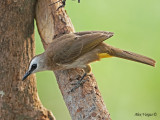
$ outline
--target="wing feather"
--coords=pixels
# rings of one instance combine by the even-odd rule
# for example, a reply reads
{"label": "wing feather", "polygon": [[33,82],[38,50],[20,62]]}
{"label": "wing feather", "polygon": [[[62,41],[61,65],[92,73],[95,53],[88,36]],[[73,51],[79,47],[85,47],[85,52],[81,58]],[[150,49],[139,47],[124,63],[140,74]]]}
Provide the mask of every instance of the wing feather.
{"label": "wing feather", "polygon": [[66,38],[69,40],[63,40],[62,42],[56,51],[57,51],[54,56],[54,60],[56,63],[63,64],[71,63],[78,58],[84,54],[90,51],[105,40],[114,35],[110,32],[92,31],[86,31],[86,32],[70,33],[74,35],[70,38],[72,39]]}

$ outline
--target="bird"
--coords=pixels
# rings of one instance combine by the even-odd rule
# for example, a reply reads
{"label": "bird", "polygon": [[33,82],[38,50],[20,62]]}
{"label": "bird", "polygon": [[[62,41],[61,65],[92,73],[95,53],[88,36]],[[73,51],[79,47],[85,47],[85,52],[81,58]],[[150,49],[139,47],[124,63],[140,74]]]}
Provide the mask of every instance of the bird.
{"label": "bird", "polygon": [[30,64],[28,70],[24,76],[22,80],[24,80],[31,74],[36,73],[42,71],[49,70],[53,71],[70,69],[75,68],[79,68],[84,70],[85,74],[83,75],[81,80],[88,74],[92,71],[91,70],[90,63],[97,61],[99,61],[103,58],[117,57],[129,60],[138,62],[152,66],[155,66],[156,61],[148,57],[128,51],[117,48],[110,45],[106,43],[103,42],[107,39],[108,39],[113,36],[114,32],[100,31],[86,31],[82,32],[78,32],[65,34],[53,39],[53,42],[50,43],[47,48],[46,51],[41,54],[34,56],[30,62]]}

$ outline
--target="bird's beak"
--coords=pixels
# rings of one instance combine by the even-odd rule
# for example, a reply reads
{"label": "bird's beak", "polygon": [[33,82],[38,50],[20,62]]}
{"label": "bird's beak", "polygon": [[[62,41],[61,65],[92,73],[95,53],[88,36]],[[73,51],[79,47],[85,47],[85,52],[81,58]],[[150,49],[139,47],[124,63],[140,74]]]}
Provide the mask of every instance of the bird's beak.
{"label": "bird's beak", "polygon": [[23,82],[31,73],[31,71],[27,71],[22,80]]}

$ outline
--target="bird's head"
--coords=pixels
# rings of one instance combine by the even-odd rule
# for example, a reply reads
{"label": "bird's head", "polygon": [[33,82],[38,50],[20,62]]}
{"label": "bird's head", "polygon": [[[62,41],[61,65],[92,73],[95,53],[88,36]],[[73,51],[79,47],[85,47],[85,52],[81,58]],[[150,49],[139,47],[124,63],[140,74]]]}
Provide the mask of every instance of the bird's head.
{"label": "bird's head", "polygon": [[47,70],[46,65],[45,67],[45,62],[43,57],[42,54],[37,56],[36,56],[31,60],[28,70],[24,76],[22,80],[25,80],[30,74],[42,71]]}

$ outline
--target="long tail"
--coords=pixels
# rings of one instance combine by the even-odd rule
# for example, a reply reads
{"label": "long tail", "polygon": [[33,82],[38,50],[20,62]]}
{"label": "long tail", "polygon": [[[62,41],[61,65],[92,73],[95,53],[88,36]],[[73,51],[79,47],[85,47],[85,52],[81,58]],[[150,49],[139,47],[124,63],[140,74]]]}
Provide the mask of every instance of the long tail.
{"label": "long tail", "polygon": [[119,57],[121,58],[130,60],[142,63],[153,66],[155,66],[156,61],[148,57],[141,55],[131,52],[119,49],[120,48],[111,47],[113,46],[108,46],[109,48],[107,51],[108,54],[112,56]]}

